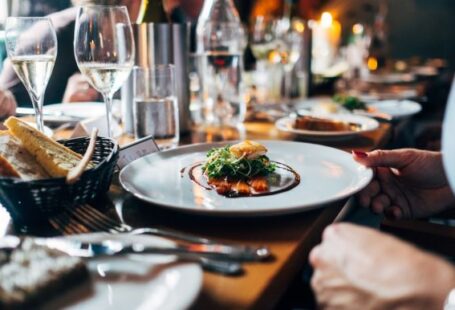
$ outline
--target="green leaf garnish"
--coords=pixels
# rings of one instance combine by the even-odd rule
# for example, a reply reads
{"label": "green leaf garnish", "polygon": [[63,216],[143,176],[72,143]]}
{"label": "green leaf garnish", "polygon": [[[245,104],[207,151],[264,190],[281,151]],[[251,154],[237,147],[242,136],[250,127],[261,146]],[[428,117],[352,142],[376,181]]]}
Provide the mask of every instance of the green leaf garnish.
{"label": "green leaf garnish", "polygon": [[269,160],[267,156],[263,155],[253,159],[247,159],[246,157],[238,158],[233,155],[229,150],[230,146],[229,145],[224,147],[211,149],[207,154],[208,159],[202,168],[204,173],[210,178],[225,178],[225,177],[233,179],[247,179],[258,176],[265,176],[275,171],[276,165]]}

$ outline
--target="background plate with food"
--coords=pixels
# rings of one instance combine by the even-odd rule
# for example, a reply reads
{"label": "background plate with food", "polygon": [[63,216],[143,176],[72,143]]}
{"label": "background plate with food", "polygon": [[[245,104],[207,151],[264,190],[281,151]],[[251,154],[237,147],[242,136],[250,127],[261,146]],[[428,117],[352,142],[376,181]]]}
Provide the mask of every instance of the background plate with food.
{"label": "background plate with food", "polygon": [[305,100],[297,104],[297,109],[299,114],[305,113],[307,111],[323,114],[332,114],[330,113],[344,114],[351,113],[364,116],[373,117],[382,120],[397,120],[412,116],[418,113],[422,110],[422,106],[417,102],[409,100],[379,100],[368,102],[364,101],[358,97],[354,96],[334,96],[333,98],[329,97],[317,97]]}
{"label": "background plate with food", "polygon": [[[240,144],[232,148],[235,142],[225,143],[198,144],[179,148],[172,150],[148,155],[129,164],[120,172],[120,182],[124,188],[138,198],[150,203],[172,209],[192,213],[219,216],[259,216],[294,213],[313,209],[347,197],[362,189],[372,179],[372,171],[356,163],[348,153],[332,148],[313,144],[283,141],[260,141],[251,147]],[[241,161],[240,165],[234,167],[235,171],[245,172],[243,164],[256,165],[251,162],[245,164],[245,160],[260,160],[261,163],[256,175],[253,171],[238,179],[232,178],[235,174],[226,175],[225,171],[220,175],[211,176],[225,178],[231,191],[236,192],[236,180],[247,184],[249,192],[243,195],[226,195],[217,191],[215,183],[212,188],[207,188],[191,179],[191,169],[201,164],[207,165],[216,159],[215,165],[222,171]],[[253,195],[258,190],[252,183],[255,176],[267,177],[267,191],[273,191],[276,179],[287,182],[281,185],[285,187],[288,181],[296,185],[285,190],[262,195]],[[223,153],[226,158],[211,158],[215,149],[224,149],[231,154]],[[207,171],[202,171],[202,178],[210,177],[209,173],[216,172],[218,168],[212,167]],[[275,165],[286,165],[289,169],[268,166],[269,162]],[[266,153],[259,145],[264,146]],[[295,182],[298,175],[299,182]]]}
{"label": "background plate with food", "polygon": [[328,141],[352,138],[361,134],[375,130],[379,127],[378,121],[368,117],[350,114],[330,114],[314,113],[306,111],[299,111],[299,115],[286,117],[279,119],[275,124],[278,129],[284,132],[292,133],[315,141],[320,140]]}

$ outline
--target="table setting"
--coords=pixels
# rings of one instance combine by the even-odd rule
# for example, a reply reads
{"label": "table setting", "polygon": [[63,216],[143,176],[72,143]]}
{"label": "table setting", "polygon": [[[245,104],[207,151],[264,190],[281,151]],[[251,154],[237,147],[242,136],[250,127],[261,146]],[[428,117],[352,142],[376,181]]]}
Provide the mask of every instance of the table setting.
{"label": "table setting", "polygon": [[[367,33],[359,26],[350,34],[356,39],[346,51],[340,51],[342,24],[326,11],[318,20],[307,20],[293,15],[291,7],[279,18],[255,16],[248,27],[242,25],[233,1],[205,0],[195,28],[195,50],[190,52],[190,27],[156,20],[135,24],[124,6],[80,6],[76,14],[73,47],[76,64],[89,84],[101,94],[104,102],[44,102],[44,94],[59,52],[54,25],[48,17],[8,17],[5,24],[6,49],[15,71],[31,98],[32,107],[18,106],[15,115],[2,120],[5,130],[0,131],[0,278],[12,280],[0,285],[0,307],[39,307],[53,309],[250,309],[275,307],[307,261],[310,250],[319,242],[324,228],[343,217],[355,201],[355,195],[372,181],[375,171],[355,161],[351,152],[367,152],[389,146],[395,126],[410,120],[422,111],[421,78],[434,78],[436,72],[430,63],[415,65],[399,72],[372,70]],[[245,72],[242,56],[248,44],[256,60],[254,71]],[[316,84],[320,77],[335,83],[329,93]],[[144,1],[141,8],[143,16],[152,2]],[[222,6],[224,14],[218,15],[216,6]],[[44,35],[32,36],[38,29]]]}

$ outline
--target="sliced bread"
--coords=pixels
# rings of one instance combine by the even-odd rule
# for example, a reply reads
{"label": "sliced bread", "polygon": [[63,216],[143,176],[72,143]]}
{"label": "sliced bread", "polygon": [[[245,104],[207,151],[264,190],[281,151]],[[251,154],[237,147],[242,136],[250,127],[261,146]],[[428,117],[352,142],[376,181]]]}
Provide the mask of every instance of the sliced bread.
{"label": "sliced bread", "polygon": [[0,131],[0,175],[6,177],[18,177],[24,180],[31,180],[47,178],[50,177],[41,166],[37,162],[33,156],[21,145],[20,141],[13,136],[7,131]]}
{"label": "sliced bread", "polygon": [[[51,177],[65,177],[71,169],[77,165],[82,158],[81,155],[62,145],[52,140],[42,133],[18,118],[10,117],[5,122],[5,124],[14,136],[20,141],[23,146],[35,159]],[[87,169],[93,167],[93,163],[87,167]]]}

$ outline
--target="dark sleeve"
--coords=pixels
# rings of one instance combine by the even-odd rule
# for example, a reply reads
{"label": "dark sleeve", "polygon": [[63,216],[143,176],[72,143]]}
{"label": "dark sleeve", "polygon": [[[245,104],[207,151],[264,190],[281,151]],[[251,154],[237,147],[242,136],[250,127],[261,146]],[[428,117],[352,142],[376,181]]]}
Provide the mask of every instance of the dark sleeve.
{"label": "dark sleeve", "polygon": [[[73,47],[74,25],[74,21],[73,21],[61,27],[56,27],[58,46],[57,56],[53,71],[46,89],[44,100],[44,104],[58,103],[62,101],[67,82],[70,76],[79,71],[74,58]],[[14,95],[19,106],[31,106],[31,101],[27,91],[15,73],[10,62],[6,60],[3,69],[0,75],[0,88],[9,89]]]}

